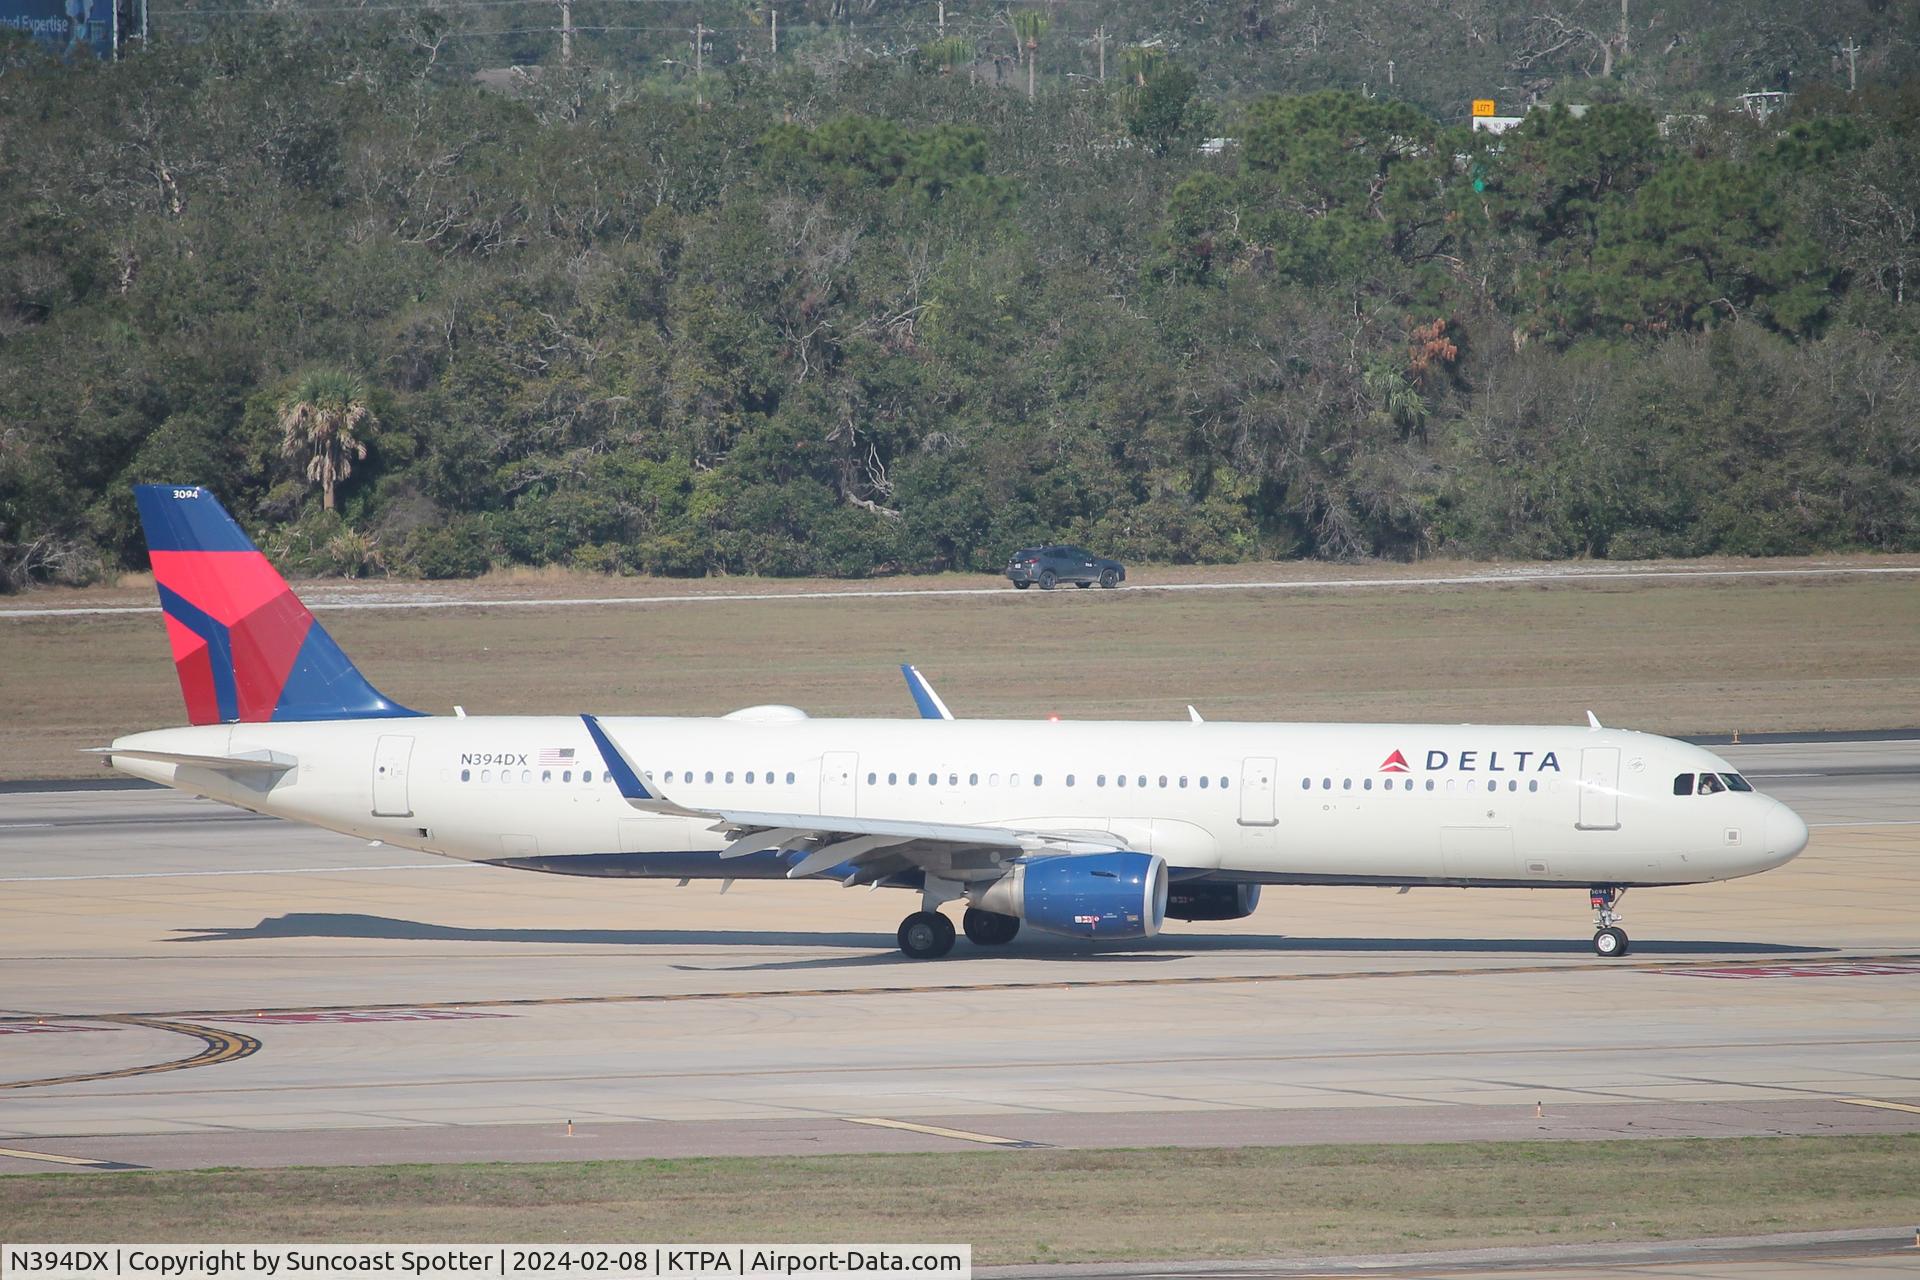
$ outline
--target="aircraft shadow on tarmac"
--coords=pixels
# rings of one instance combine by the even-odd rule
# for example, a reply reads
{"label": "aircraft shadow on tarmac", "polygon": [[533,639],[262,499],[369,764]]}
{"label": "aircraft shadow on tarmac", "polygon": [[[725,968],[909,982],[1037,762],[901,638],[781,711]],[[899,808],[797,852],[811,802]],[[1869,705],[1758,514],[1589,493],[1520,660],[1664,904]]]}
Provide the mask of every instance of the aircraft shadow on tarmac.
{"label": "aircraft shadow on tarmac", "polygon": [[[640,929],[472,928],[357,913],[292,913],[264,918],[251,927],[197,927],[167,941],[183,943],[226,942],[299,938],[363,939],[401,941],[614,946],[637,948],[692,946],[825,947],[883,953],[871,957],[817,959],[786,964],[808,967],[879,963],[910,963],[895,951],[893,936],[884,933],[739,930]],[[963,942],[955,956],[1033,960],[1170,960],[1197,953],[1403,953],[1550,957],[1591,953],[1585,938],[1522,939],[1371,937],[1320,937],[1277,935],[1160,935],[1152,939],[1109,943],[1095,947],[1065,939],[1024,937],[1005,947],[978,950]],[[1635,939],[1634,956],[1706,957],[1807,956],[1833,952],[1833,948],[1757,942]]]}

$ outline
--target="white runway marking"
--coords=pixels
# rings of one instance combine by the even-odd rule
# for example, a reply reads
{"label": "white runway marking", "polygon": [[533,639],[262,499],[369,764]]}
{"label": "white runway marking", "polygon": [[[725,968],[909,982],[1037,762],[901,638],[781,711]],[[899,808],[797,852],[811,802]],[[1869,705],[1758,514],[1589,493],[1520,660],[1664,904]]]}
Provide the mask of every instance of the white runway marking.
{"label": "white runway marking", "polygon": [[996,1146],[1029,1148],[1044,1145],[1023,1140],[989,1135],[925,1124],[875,1117],[843,1117],[849,1123],[907,1131],[956,1140]]}
{"label": "white runway marking", "polygon": [[[1827,568],[1691,570],[1614,570],[1570,569],[1493,572],[1451,576],[1130,585],[1124,590],[1135,592],[1265,591],[1338,590],[1373,588],[1414,588],[1440,586],[1488,586],[1550,582],[1606,582],[1660,579],[1702,579],[1920,575],[1920,566],[1837,566]],[[591,597],[544,599],[426,598],[407,600],[306,600],[310,611],[495,608],[597,607],[851,599],[1008,596],[1013,588],[1003,585],[991,587],[737,593],[628,597]],[[158,613],[157,605],[0,610],[0,618],[21,619]]]}
{"label": "white runway marking", "polygon": [[125,880],[138,879],[344,873],[405,870],[435,870],[470,869],[481,864],[454,861],[429,864],[396,864],[365,866],[310,867],[283,869],[259,869],[215,870],[20,877],[0,877],[0,883],[14,883]]}

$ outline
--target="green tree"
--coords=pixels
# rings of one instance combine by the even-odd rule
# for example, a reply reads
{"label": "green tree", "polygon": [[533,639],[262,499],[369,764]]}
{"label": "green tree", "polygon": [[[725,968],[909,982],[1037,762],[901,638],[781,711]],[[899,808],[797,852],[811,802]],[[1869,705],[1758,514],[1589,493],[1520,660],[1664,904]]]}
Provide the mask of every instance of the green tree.
{"label": "green tree", "polygon": [[321,486],[324,511],[335,511],[336,488],[352,475],[353,462],[367,458],[368,446],[360,437],[378,426],[363,383],[355,376],[339,369],[315,369],[301,376],[281,403],[277,422],[282,432],[282,454],[288,458],[305,459],[304,474],[307,482]]}

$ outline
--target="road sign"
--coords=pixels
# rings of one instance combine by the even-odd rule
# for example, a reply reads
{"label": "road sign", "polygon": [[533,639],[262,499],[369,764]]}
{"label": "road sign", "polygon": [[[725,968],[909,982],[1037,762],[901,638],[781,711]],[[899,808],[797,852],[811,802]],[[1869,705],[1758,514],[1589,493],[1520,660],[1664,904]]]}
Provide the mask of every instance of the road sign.
{"label": "road sign", "polygon": [[1474,99],[1472,103],[1472,115],[1476,117],[1490,117],[1496,115],[1496,102],[1492,99]]}

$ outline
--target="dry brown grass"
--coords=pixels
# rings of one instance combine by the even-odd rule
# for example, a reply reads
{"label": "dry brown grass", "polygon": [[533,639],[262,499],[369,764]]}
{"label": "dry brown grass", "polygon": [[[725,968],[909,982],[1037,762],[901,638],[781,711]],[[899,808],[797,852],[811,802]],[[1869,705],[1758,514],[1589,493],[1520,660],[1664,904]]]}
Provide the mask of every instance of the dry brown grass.
{"label": "dry brown grass", "polygon": [[[796,702],[818,715],[910,715],[896,663],[918,662],[960,716],[1181,717],[1190,701],[1211,718],[1258,720],[1409,720],[1578,723],[1590,706],[1608,723],[1673,733],[1910,726],[1920,722],[1920,585],[1900,576],[1295,592],[1005,592],[987,597],[705,602],[667,605],[326,612],[321,619],[379,688],[413,707],[444,713],[460,702],[473,714],[592,711],[611,714],[713,714],[760,701]],[[0,621],[7,714],[0,726],[0,778],[81,776],[99,769],[77,749],[107,743],[115,734],[180,722],[182,711],[157,614]]]}
{"label": "dry brown grass", "polygon": [[1118,1151],[1033,1151],[900,1156],[703,1159],[534,1165],[459,1165],[12,1177],[0,1182],[0,1238],[16,1241],[769,1241],[971,1241],[977,1263],[1223,1258],[1528,1243],[1677,1238],[1908,1223],[1920,1174],[1920,1138],[1792,1138]]}

